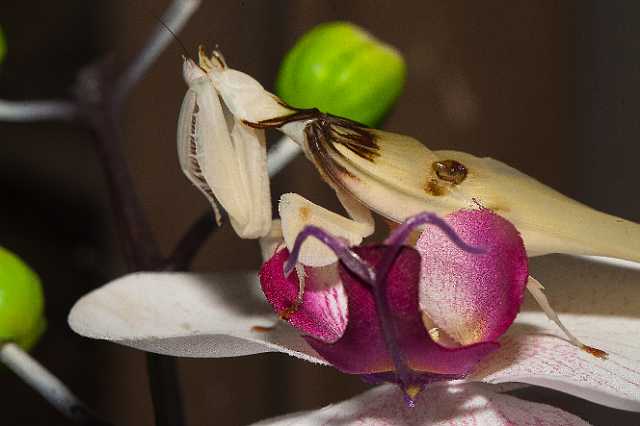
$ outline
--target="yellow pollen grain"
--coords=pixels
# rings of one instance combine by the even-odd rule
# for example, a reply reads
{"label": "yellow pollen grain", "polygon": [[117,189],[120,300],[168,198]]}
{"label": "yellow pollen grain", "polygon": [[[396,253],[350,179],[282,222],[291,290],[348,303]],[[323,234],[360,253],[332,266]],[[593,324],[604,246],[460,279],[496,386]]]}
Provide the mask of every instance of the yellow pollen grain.
{"label": "yellow pollen grain", "polygon": [[429,328],[428,332],[431,338],[434,342],[439,342],[441,335],[440,337],[440,332],[439,328],[435,327],[430,329]]}
{"label": "yellow pollen grain", "polygon": [[406,389],[406,393],[412,401],[413,400],[414,400],[421,391],[422,389],[420,386],[416,385],[409,385]]}

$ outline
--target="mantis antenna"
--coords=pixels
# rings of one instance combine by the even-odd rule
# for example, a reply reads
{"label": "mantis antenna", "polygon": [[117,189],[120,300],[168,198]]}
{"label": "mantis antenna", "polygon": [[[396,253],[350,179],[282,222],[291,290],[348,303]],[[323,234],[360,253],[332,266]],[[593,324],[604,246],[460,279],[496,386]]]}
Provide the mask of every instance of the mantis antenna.
{"label": "mantis antenna", "polygon": [[159,24],[165,28],[172,36],[173,38],[178,44],[183,51],[185,57],[190,57],[189,53],[184,44],[174,31],[158,16],[156,15],[151,11],[149,11],[149,12]]}

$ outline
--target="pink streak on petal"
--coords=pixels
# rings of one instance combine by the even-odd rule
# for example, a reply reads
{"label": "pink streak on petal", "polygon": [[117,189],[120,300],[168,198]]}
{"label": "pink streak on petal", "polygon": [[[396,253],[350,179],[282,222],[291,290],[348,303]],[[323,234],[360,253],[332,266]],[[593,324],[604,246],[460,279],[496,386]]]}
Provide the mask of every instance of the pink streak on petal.
{"label": "pink streak on petal", "polygon": [[305,289],[302,302],[297,310],[291,310],[297,300],[299,285],[297,275],[294,270],[286,279],[283,272],[284,264],[289,256],[289,252],[285,249],[279,251],[268,261],[263,265],[259,274],[262,289],[268,301],[278,314],[290,310],[285,318],[291,325],[303,333],[324,342],[333,343],[341,337],[346,327],[348,315],[346,295],[338,274],[337,263],[319,268],[305,268]]}
{"label": "pink streak on petal", "polygon": [[[497,349],[498,343],[484,343],[462,348],[451,349],[445,348],[432,341],[421,320],[421,313],[418,308],[418,286],[420,266],[420,256],[414,249],[406,247],[402,249],[388,275],[386,292],[396,329],[397,342],[405,356],[409,367],[418,372],[461,375],[468,373],[483,357]],[[366,374],[393,371],[394,367],[383,338],[371,288],[340,265],[340,275],[348,297],[349,321],[342,337],[331,345],[313,338],[306,338],[310,345],[324,358],[341,371],[354,374]],[[377,264],[384,254],[386,247],[381,246],[355,248],[356,252],[366,261],[373,265]]]}
{"label": "pink streak on petal", "polygon": [[528,275],[527,255],[520,235],[514,226],[507,220],[487,209],[475,210],[461,210],[448,215],[445,219],[466,243],[486,249],[485,254],[471,254],[462,250],[449,240],[443,232],[434,226],[427,226],[415,246],[422,256],[422,271],[420,287],[420,306],[437,326],[463,345],[481,342],[496,341],[513,322],[521,306]]}

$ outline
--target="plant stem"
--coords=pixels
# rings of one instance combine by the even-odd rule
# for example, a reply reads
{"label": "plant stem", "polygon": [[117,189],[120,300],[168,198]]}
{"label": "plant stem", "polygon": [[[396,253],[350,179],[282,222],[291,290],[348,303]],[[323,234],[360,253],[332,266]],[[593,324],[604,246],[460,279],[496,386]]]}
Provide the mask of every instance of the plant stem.
{"label": "plant stem", "polygon": [[208,209],[191,225],[175,247],[172,253],[168,258],[163,269],[169,271],[183,271],[188,270],[194,258],[197,254],[202,246],[208,239],[212,233],[217,229],[213,213]]}
{"label": "plant stem", "polygon": [[[110,64],[102,63],[87,68],[80,73],[75,92],[83,119],[87,122],[95,135],[95,145],[106,177],[116,226],[129,272],[160,269],[165,264],[137,195],[124,153],[115,99],[107,94],[113,93]],[[154,410],[156,424],[178,426],[182,425],[182,403],[175,359],[148,353],[147,357],[150,388]]]}
{"label": "plant stem", "polygon": [[119,105],[134,85],[141,79],[158,57],[173,40],[178,32],[185,26],[189,19],[201,4],[201,0],[174,0],[159,20],[159,24],[141,52],[137,55],[131,64],[118,80],[116,84],[114,99]]}
{"label": "plant stem", "polygon": [[294,142],[287,136],[283,136],[278,141],[268,152],[268,172],[271,177],[275,175],[279,172],[294,159],[295,159],[302,150],[298,144]]}
{"label": "plant stem", "polygon": [[77,115],[76,105],[68,101],[64,100],[23,101],[16,101],[0,100],[0,120],[8,122],[29,122],[51,120],[57,120],[72,121]]}
{"label": "plant stem", "polygon": [[157,426],[176,426],[184,424],[183,408],[181,390],[179,379],[177,372],[177,358],[151,353],[147,353],[147,368],[155,415],[155,422]]}
{"label": "plant stem", "polygon": [[[164,14],[156,30],[144,47],[124,73],[117,79],[111,78],[111,70],[107,63],[91,67],[80,73],[75,93],[79,104],[96,136],[96,148],[101,160],[108,183],[111,202],[129,271],[161,269],[166,262],[161,258],[160,251],[137,196],[123,150],[117,110],[131,89],[142,77],[159,55],[171,41],[172,35],[169,30],[176,32],[181,30],[200,4],[200,0],[174,0]],[[147,358],[150,387],[155,416],[156,424],[178,426],[184,424],[176,359],[148,353]],[[188,254],[186,258],[191,259],[195,254]],[[197,244],[194,251],[201,245]]]}
{"label": "plant stem", "polygon": [[123,150],[120,128],[112,99],[107,95],[113,91],[109,82],[113,81],[110,76],[111,72],[110,63],[100,63],[81,70],[75,91],[82,115],[95,134],[96,149],[107,180],[112,209],[115,216],[115,222],[129,271],[151,270],[161,264],[159,250],[139,201]]}
{"label": "plant stem", "polygon": [[0,346],[0,361],[40,394],[55,408],[75,423],[83,425],[97,425],[105,426],[110,424],[99,418],[92,412],[56,377],[17,345],[13,343],[5,343]]}
{"label": "plant stem", "polygon": [[[163,269],[167,262],[163,259],[137,195],[123,150],[119,109],[130,90],[143,76],[172,39],[173,33],[180,31],[200,5],[201,0],[174,0],[164,14],[156,30],[128,68],[119,77],[115,77],[110,63],[106,61],[87,67],[79,72],[74,90],[74,101],[48,101],[14,102],[0,100],[0,120],[28,122],[40,120],[76,120],[87,124],[94,134],[96,150],[103,165],[116,225],[128,271],[153,270]],[[175,358],[147,354],[150,387],[157,425],[183,425],[182,404]],[[53,397],[47,399],[58,408],[71,406],[83,408],[67,414],[80,416],[90,412],[60,382],[16,346],[9,343],[2,346],[2,361],[14,362],[16,366],[29,364],[29,368],[16,368],[16,373],[33,386],[40,385],[40,389],[59,389],[58,393],[49,390],[42,395]],[[194,243],[179,244],[175,255],[178,265],[186,268],[204,240],[200,237],[192,235],[200,229],[196,228],[188,236]],[[33,380],[29,369],[35,369],[40,380]],[[91,420],[84,424],[104,424],[87,417]],[[204,231],[205,238],[210,232]]]}

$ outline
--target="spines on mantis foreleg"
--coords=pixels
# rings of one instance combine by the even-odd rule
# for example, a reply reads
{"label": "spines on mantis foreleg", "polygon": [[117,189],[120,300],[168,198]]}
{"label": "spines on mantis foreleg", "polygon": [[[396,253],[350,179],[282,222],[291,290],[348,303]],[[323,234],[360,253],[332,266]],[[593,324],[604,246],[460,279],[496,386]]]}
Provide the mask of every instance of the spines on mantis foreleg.
{"label": "spines on mantis foreleg", "polygon": [[[219,215],[216,200],[227,211],[231,225],[241,238],[258,238],[268,233],[271,225],[271,204],[266,159],[266,147],[263,130],[252,128],[243,123],[241,119],[232,114],[228,105],[223,106],[221,96],[210,76],[205,70],[186,58],[183,73],[189,88],[182,106],[178,129],[178,150],[181,166],[188,178],[202,191],[212,204],[218,219]],[[219,72],[223,72],[227,69],[220,66]]]}
{"label": "spines on mantis foreleg", "polygon": [[204,177],[199,158],[198,133],[200,114],[196,93],[190,89],[187,92],[183,101],[178,121],[177,147],[179,160],[182,171],[186,176],[205,196],[213,208],[216,221],[219,226],[221,223],[221,215],[220,210],[216,202],[214,194]]}

